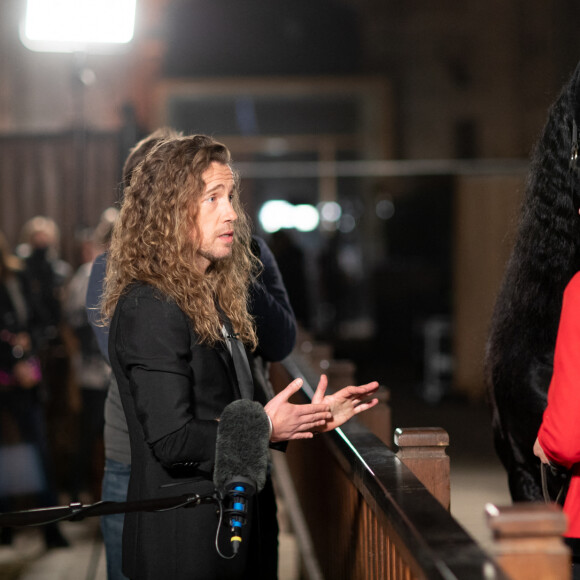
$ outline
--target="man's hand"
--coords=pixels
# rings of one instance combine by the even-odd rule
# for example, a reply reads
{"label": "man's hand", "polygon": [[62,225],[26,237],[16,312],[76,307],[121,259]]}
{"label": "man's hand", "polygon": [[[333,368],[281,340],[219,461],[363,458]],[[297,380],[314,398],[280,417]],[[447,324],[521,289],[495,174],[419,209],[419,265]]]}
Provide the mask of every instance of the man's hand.
{"label": "man's hand", "polygon": [[375,381],[361,386],[348,386],[331,395],[325,395],[328,382],[326,375],[321,375],[320,380],[311,403],[324,403],[330,407],[332,418],[326,422],[323,426],[316,429],[319,432],[327,432],[339,427],[354,416],[375,406],[378,402],[377,398],[362,402],[363,399],[375,393],[378,389],[379,383]]}
{"label": "man's hand", "polygon": [[289,399],[301,388],[303,383],[302,379],[295,379],[282,391],[268,402],[264,408],[272,423],[272,432],[270,442],[312,438],[313,436],[312,430],[322,428],[332,417],[328,403],[296,404],[289,403]]}

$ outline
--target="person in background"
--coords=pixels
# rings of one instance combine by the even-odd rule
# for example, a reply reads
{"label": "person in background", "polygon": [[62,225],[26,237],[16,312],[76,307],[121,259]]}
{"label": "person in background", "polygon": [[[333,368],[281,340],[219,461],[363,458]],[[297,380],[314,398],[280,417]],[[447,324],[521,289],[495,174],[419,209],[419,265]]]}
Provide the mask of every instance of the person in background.
{"label": "person in background", "polygon": [[[131,472],[128,496],[130,501],[154,496],[179,484],[182,493],[202,493],[213,489],[212,475],[219,415],[229,403],[244,396],[252,399],[253,384],[244,378],[242,360],[235,362],[240,343],[255,349],[258,340],[252,318],[247,310],[249,281],[258,264],[251,251],[249,224],[241,206],[227,148],[209,137],[198,135],[166,140],[154,147],[134,172],[115,226],[107,263],[107,274],[102,305],[103,317],[110,322],[109,356],[119,387],[131,441]],[[233,561],[219,558],[213,546],[217,523],[213,507],[201,505],[192,510],[175,510],[161,514],[127,513],[123,533],[123,571],[130,578],[237,578],[260,577],[261,560],[253,557],[252,546],[272,532],[261,526],[251,526],[255,533]],[[327,432],[376,404],[378,399],[365,400],[379,389],[376,382],[358,387],[347,387],[330,396],[325,395],[327,381],[323,375],[311,405],[292,405],[288,399],[301,387],[301,379],[294,381],[263,407],[271,426],[270,442],[311,438],[314,431]],[[254,512],[273,499],[261,493],[252,502]]]}
{"label": "person in background", "polygon": [[[131,458],[129,436],[118,387],[115,377],[111,373],[104,409],[104,441],[105,463],[102,485],[101,497],[103,501],[123,502],[127,500],[127,493],[129,482]],[[97,256],[91,268],[86,297],[86,309],[88,319],[96,338],[101,353],[105,361],[109,364],[108,345],[108,328],[102,325],[99,309],[106,270],[107,253],[103,252]],[[122,571],[122,541],[124,513],[101,517],[101,527],[105,548],[108,580],[122,580],[126,578]],[[143,138],[131,149],[123,167],[121,186],[123,190],[130,185],[131,177],[134,170],[152,148],[163,140],[179,137],[180,133],[169,127],[162,127]]]}
{"label": "person in background", "polygon": [[[580,305],[580,168],[578,164],[580,115],[580,63],[550,112],[544,138],[541,159],[544,163],[538,165],[532,175],[543,177],[544,195],[537,189],[542,201],[543,227],[555,229],[532,242],[540,247],[536,252],[543,257],[539,264],[551,263],[554,288],[565,286],[562,298],[557,302],[562,305],[558,313],[549,312],[556,320],[550,320],[549,331],[558,323],[546,405],[541,415],[533,452],[541,461],[537,464],[542,468],[545,480],[554,484],[546,490],[546,500],[556,501],[558,491],[565,492],[563,510],[567,517],[567,529],[563,537],[572,550],[572,573],[575,580],[580,579]],[[542,313],[537,309],[535,316]],[[538,298],[539,308],[543,306]]]}
{"label": "person in background", "polygon": [[280,269],[297,322],[304,328],[308,330],[312,325],[312,319],[311,304],[306,271],[307,266],[304,252],[288,231],[284,230],[279,230],[270,236],[269,246],[279,265]]}
{"label": "person in background", "polygon": [[102,355],[95,335],[89,322],[86,309],[86,298],[89,280],[94,259],[108,247],[113,225],[118,212],[112,207],[104,211],[96,228],[89,232],[85,231],[81,243],[82,263],[73,276],[66,288],[64,303],[65,318],[73,332],[76,339],[76,348],[73,354],[73,364],[81,396],[81,406],[79,418],[79,438],[71,475],[71,491],[73,501],[78,501],[80,492],[99,497],[102,474],[97,472],[102,460],[103,450],[104,407],[111,374],[109,365]]}
{"label": "person in background", "polygon": [[72,367],[72,353],[74,349],[74,338],[71,330],[64,319],[63,310],[64,291],[72,274],[72,267],[59,257],[60,229],[54,220],[46,216],[36,216],[27,221],[22,227],[21,236],[22,243],[17,247],[17,254],[23,261],[25,274],[31,295],[31,306],[35,322],[33,330],[41,364],[46,394],[46,407],[47,429],[50,451],[55,469],[55,481],[60,490],[70,491],[70,467],[75,451],[75,441],[69,437],[74,428],[80,405],[80,395]]}
{"label": "person in background", "polygon": [[[547,392],[552,377],[554,351],[564,289],[580,268],[580,251],[579,182],[577,170],[572,168],[571,159],[576,163],[577,147],[574,125],[579,126],[580,70],[579,64],[550,109],[543,132],[534,149],[514,246],[496,302],[491,322],[486,355],[486,380],[491,409],[495,448],[507,472],[512,501],[543,501],[540,465],[533,453],[533,447],[547,402]],[[549,478],[550,494],[555,498],[559,487],[559,481]]]}
{"label": "person in background", "polygon": [[17,248],[16,253],[24,262],[26,275],[30,286],[32,304],[37,322],[35,330],[38,334],[37,340],[41,348],[46,349],[51,342],[57,340],[62,320],[62,305],[64,289],[72,274],[71,265],[59,258],[60,232],[59,227],[53,219],[45,216],[36,216],[27,221],[22,227],[21,236],[22,242]]}
{"label": "person in background", "polygon": [[[32,448],[34,457],[38,460],[37,470],[30,467],[28,477],[32,478],[35,471],[38,479],[34,492],[37,498],[35,507],[46,507],[58,504],[54,483],[52,461],[47,442],[42,375],[35,342],[34,323],[30,292],[21,262],[10,253],[5,237],[0,232],[0,410],[1,416],[0,447],[12,442],[20,442]],[[69,545],[56,522],[42,527],[46,548],[65,547]],[[0,539],[2,544],[12,543],[14,531],[10,528],[2,528]],[[9,511],[16,508],[10,497],[3,497],[0,503],[0,511]],[[3,473],[0,473],[0,490],[2,485]]]}
{"label": "person in background", "polygon": [[580,580],[580,344],[580,273],[577,273],[568,284],[564,293],[562,309],[554,356],[554,369],[548,393],[548,401],[533,449],[534,454],[548,467],[568,471],[571,475],[563,509],[567,517],[567,529],[564,535],[566,543],[571,547],[573,556],[573,580]]}

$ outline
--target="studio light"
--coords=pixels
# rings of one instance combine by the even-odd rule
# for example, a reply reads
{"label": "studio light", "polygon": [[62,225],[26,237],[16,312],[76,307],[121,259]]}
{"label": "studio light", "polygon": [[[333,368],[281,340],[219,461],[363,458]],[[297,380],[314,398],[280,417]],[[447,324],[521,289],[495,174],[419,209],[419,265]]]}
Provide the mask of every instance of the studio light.
{"label": "studio light", "polygon": [[26,14],[20,30],[20,38],[24,45],[31,50],[47,52],[114,52],[133,40],[136,0],[27,0]]}

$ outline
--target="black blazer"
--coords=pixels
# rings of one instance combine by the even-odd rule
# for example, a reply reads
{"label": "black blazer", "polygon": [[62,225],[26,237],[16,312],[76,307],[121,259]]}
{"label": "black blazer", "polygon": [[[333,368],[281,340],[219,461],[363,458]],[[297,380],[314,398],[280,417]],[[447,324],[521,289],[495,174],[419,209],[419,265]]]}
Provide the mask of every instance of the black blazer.
{"label": "black blazer", "polygon": [[[191,492],[205,494],[213,492],[212,473],[214,463],[218,418],[227,404],[240,397],[233,361],[225,344],[211,348],[198,344],[192,325],[177,305],[157,290],[142,284],[133,284],[119,301],[110,327],[109,356],[117,380],[130,434],[132,464],[128,501],[179,495]],[[192,508],[181,508],[160,513],[139,512],[126,514],[123,535],[123,571],[130,579],[243,578],[245,556],[244,545],[235,560],[224,560],[217,555],[214,542],[218,521],[215,504],[208,504]],[[224,553],[230,553],[228,531],[222,526],[221,546]]]}

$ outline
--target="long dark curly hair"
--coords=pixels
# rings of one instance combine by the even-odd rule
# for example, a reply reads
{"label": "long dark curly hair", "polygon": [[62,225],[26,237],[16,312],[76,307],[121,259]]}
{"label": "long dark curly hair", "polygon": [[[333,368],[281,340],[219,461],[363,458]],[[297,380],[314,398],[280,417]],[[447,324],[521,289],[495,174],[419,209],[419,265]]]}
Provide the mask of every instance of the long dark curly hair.
{"label": "long dark curly hair", "polygon": [[532,450],[546,404],[548,388],[552,372],[552,363],[563,293],[568,282],[580,268],[580,219],[578,202],[579,178],[575,170],[570,170],[573,124],[580,124],[580,63],[549,111],[546,124],[533,152],[515,243],[493,313],[487,346],[485,372],[492,412],[495,448],[507,471],[511,496],[514,501],[538,500],[542,498],[539,463]]}

